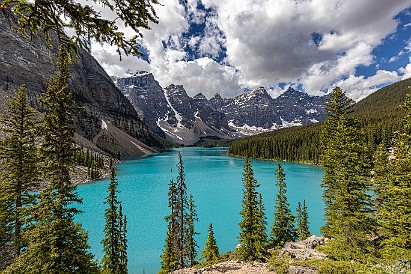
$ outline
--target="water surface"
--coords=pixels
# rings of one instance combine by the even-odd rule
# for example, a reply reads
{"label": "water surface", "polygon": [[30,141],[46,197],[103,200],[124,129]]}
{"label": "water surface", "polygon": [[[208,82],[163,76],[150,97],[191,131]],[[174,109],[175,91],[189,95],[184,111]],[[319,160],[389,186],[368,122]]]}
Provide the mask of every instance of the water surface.
{"label": "water surface", "polygon": [[[176,177],[177,154],[179,150],[175,149],[148,157],[131,160],[127,160],[116,166],[120,192],[119,197],[123,205],[123,211],[128,221],[128,244],[129,274],[146,273],[157,273],[160,267],[160,257],[165,241],[167,225],[163,218],[169,213],[167,195],[169,182],[172,176]],[[226,156],[227,148],[181,148],[183,157],[188,193],[193,195],[199,220],[196,226],[196,230],[201,233],[196,239],[199,246],[198,253],[204,248],[205,241],[209,224],[213,223],[215,235],[221,254],[235,249],[238,242],[237,236],[239,231],[240,214],[242,198],[242,176],[244,159]],[[310,229],[313,234],[319,235],[319,229],[323,222],[323,203],[321,199],[322,192],[320,185],[323,174],[323,169],[319,167],[294,163],[282,163],[285,170],[288,190],[287,194],[290,205],[294,213],[298,202],[305,199],[308,207]],[[102,180],[93,183],[79,186],[78,191],[83,203],[80,208],[85,212],[76,218],[89,233],[89,242],[93,253],[100,260],[102,256],[102,247],[100,243],[103,237],[104,219],[104,199],[107,195],[108,180]],[[259,190],[263,196],[269,230],[273,221],[274,200],[277,189],[274,184],[276,179],[275,175],[276,163],[271,161],[252,160],[252,165],[256,179],[260,185]]]}

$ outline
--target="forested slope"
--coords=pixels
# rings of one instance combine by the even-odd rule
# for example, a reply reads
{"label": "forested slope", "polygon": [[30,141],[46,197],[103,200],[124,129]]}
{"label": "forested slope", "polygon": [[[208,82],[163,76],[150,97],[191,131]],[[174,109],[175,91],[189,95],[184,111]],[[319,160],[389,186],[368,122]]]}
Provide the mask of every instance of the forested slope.
{"label": "forested slope", "polygon": [[[320,128],[322,123],[311,124],[313,125],[288,128],[261,134],[237,140],[232,143],[229,148],[229,154],[240,156],[248,156],[252,158],[273,159],[278,159],[290,161],[307,162],[319,164],[319,150]],[[380,89],[352,106],[350,115],[359,119],[367,136],[367,143],[373,150],[377,144],[383,142],[388,146],[395,131],[399,129],[400,125],[405,113],[400,106],[404,101],[406,95],[409,91],[408,86],[411,86],[411,79],[407,79]]]}

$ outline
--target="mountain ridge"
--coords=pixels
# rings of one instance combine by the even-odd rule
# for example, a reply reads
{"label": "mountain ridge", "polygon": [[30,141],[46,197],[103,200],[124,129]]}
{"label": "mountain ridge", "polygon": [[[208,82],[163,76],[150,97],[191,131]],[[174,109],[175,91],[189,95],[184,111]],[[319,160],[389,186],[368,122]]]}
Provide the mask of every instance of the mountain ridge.
{"label": "mountain ridge", "polygon": [[[298,127],[293,127],[265,133],[233,141],[230,145],[229,150],[229,154],[239,156],[248,156],[254,158],[283,160],[319,164],[320,146],[320,137],[321,123],[314,123],[314,124]],[[386,147],[390,146],[392,138],[396,131],[400,129],[405,112],[401,107],[404,101],[406,96],[410,91],[408,87],[411,86],[411,78],[409,78],[382,88],[354,104],[350,108],[351,111],[350,116],[359,119],[366,137],[367,144],[371,149],[375,149],[376,145],[383,143]]]}
{"label": "mountain ridge", "polygon": [[[104,70],[94,58],[86,51],[79,49],[78,58],[74,57],[73,63],[70,67],[70,76],[69,87],[73,92],[73,97],[77,105],[81,107],[81,111],[75,117],[76,132],[88,140],[93,142],[98,147],[106,152],[118,155],[118,151],[122,151],[122,156],[129,155],[141,155],[145,153],[136,147],[131,146],[127,149],[121,149],[113,152],[110,145],[102,141],[102,138],[93,138],[101,133],[103,121],[110,122],[112,126],[117,128],[136,140],[139,140],[158,149],[164,148],[164,141],[150,131],[148,127],[141,121],[132,105],[117,88]],[[37,99],[46,89],[49,80],[56,70],[55,65],[56,61],[55,56],[58,47],[57,40],[52,36],[53,49],[49,47],[41,36],[32,37],[31,40],[26,38],[12,29],[12,25],[4,17],[0,16],[0,65],[0,88],[3,98],[15,89],[23,84],[27,86],[31,105],[42,112],[42,108]],[[122,146],[124,140],[116,140],[111,131],[104,131],[103,135]]]}
{"label": "mountain ridge", "polygon": [[323,120],[325,97],[313,96],[290,89],[275,99],[270,96],[264,87],[260,87],[232,98],[224,98],[218,93],[208,100],[201,92],[192,97],[188,95],[183,86],[174,84],[162,88],[153,75],[145,71],[140,71],[129,77],[112,77],[116,85],[130,101],[150,129],[169,140],[180,144],[189,145],[196,143],[203,137],[234,138],[296,125],[305,125]]}

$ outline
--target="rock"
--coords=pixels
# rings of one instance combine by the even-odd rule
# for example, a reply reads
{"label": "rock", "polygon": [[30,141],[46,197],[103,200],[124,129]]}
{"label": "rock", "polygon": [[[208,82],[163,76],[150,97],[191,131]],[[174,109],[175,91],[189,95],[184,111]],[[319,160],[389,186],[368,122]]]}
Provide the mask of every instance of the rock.
{"label": "rock", "polygon": [[213,136],[220,138],[227,138],[230,132],[225,114],[215,109],[203,94],[198,94],[192,98],[187,93],[182,85],[170,85],[163,89],[155,79],[151,73],[144,72],[140,72],[130,77],[124,78],[120,78],[112,77],[117,86],[126,96],[151,130],[171,141],[181,144],[191,145],[198,141],[200,137]]}
{"label": "rock", "polygon": [[299,260],[318,259],[323,259],[327,258],[327,255],[316,250],[316,247],[325,243],[329,240],[323,236],[319,237],[313,235],[308,238],[302,241],[296,242],[298,243],[293,242],[289,242],[285,243],[283,247],[280,251],[283,255],[288,254],[292,258]]}
{"label": "rock", "polygon": [[[90,141],[102,131],[101,120],[109,121],[113,126],[148,145],[156,147],[160,149],[164,147],[164,143],[158,136],[154,135],[140,119],[131,103],[119,90],[97,61],[87,52],[79,49],[79,58],[74,58],[74,62],[70,67],[70,81],[69,86],[73,93],[74,100],[81,110],[75,118],[75,124],[77,133]],[[12,23],[8,21],[0,13],[0,89],[5,93],[11,93],[14,89],[23,84],[27,86],[31,104],[41,111],[37,98],[46,90],[48,81],[56,70],[55,62],[55,56],[58,46],[56,38],[51,40],[55,49],[50,49],[41,37],[34,37],[30,40],[24,37],[12,29]],[[109,144],[99,148],[113,153]],[[127,154],[135,152],[128,151]]]}
{"label": "rock", "polygon": [[[191,144],[201,137],[215,136],[222,138],[241,137],[245,135],[251,135],[266,131],[298,125],[304,125],[324,120],[324,105],[327,97],[311,96],[290,88],[283,94],[274,100],[263,87],[242,94],[234,98],[223,98],[217,93],[209,100],[201,93],[190,98],[183,86],[173,84],[163,89],[151,73],[140,72],[130,77],[124,78],[113,78],[116,84],[131,102],[149,128],[175,142],[185,144]],[[203,123],[200,127],[196,126],[196,120]]]}
{"label": "rock", "polygon": [[299,266],[293,266],[291,265],[288,270],[288,273],[291,274],[316,274],[318,273],[316,269],[315,268]]}

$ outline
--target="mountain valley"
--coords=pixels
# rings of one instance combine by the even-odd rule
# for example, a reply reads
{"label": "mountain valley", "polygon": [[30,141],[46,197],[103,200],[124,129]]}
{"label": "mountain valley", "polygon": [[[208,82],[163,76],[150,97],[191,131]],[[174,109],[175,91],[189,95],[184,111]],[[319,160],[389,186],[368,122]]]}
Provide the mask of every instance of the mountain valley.
{"label": "mountain valley", "polygon": [[204,137],[224,138],[232,139],[293,126],[305,125],[324,120],[324,105],[326,97],[312,96],[289,88],[285,93],[274,99],[269,95],[265,88],[261,87],[232,98],[223,98],[218,93],[208,100],[201,92],[190,98],[183,86],[172,84],[163,89],[151,73],[140,71],[130,77],[124,78],[113,77],[113,81],[130,101],[143,121],[153,131],[172,142],[185,145],[190,145],[194,144]]}

